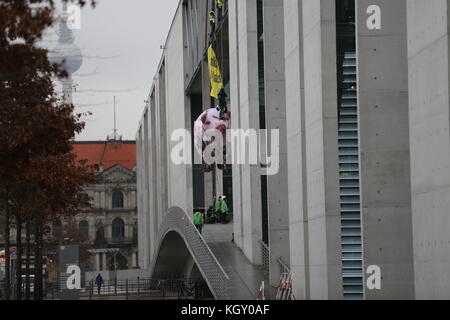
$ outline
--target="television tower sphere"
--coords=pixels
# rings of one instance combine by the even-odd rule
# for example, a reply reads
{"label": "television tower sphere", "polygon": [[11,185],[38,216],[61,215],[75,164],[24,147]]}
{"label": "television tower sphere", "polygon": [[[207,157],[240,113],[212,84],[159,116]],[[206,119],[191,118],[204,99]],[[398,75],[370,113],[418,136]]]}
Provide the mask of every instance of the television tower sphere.
{"label": "television tower sphere", "polygon": [[53,63],[62,64],[62,68],[70,74],[77,72],[81,68],[83,60],[81,51],[75,44],[71,43],[59,43],[53,50],[50,54],[50,61]]}
{"label": "television tower sphere", "polygon": [[67,23],[64,18],[60,18],[58,32],[58,43],[54,49],[49,53],[49,60],[53,63],[62,64],[62,68],[69,74],[69,77],[74,73],[79,70],[82,64],[82,53],[80,49],[74,44],[75,40],[73,32],[67,25]]}

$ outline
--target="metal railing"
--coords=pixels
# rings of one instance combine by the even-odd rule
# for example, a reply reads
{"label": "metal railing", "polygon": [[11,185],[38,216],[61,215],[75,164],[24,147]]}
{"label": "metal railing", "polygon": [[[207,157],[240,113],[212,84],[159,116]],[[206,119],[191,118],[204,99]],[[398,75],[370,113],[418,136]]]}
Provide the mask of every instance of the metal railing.
{"label": "metal railing", "polygon": [[164,300],[169,299],[174,299],[181,300],[186,299],[203,298],[207,297],[208,290],[201,285],[201,281],[187,281],[183,279],[178,280],[174,279],[141,279],[122,280],[112,280],[104,282],[100,288],[96,285],[94,279],[86,283],[85,288],[80,291],[80,296],[89,297],[90,300],[101,297],[116,296],[124,297],[127,300],[139,296],[150,297],[154,299],[160,299]]}
{"label": "metal railing", "polygon": [[[170,209],[161,225],[159,237],[160,243],[162,243],[166,234],[171,231],[177,231],[184,239],[192,256],[198,267],[202,272],[209,287],[211,292],[216,300],[230,300],[227,291],[229,278],[221,265],[193,223],[190,217],[185,213],[183,209],[175,207]],[[155,270],[156,256],[154,260],[153,270]]]}
{"label": "metal railing", "polygon": [[289,274],[291,273],[290,268],[283,260],[281,256],[277,261],[278,261],[280,268],[281,275],[282,274]]}
{"label": "metal railing", "polygon": [[137,238],[135,237],[117,237],[113,238],[105,238],[106,242],[109,244],[115,245],[126,244],[136,244],[137,242]]}
{"label": "metal railing", "polygon": [[[173,300],[206,299],[210,298],[209,289],[202,285],[203,281],[199,280],[173,279],[158,279],[136,278],[138,279],[116,280],[112,280],[104,281],[100,288],[96,285],[94,280],[86,281],[79,291],[79,295],[81,299],[87,299],[91,300],[106,299],[113,297],[125,300],[140,298],[150,298],[156,300]],[[58,282],[45,282],[45,296],[47,300],[53,300],[59,298],[59,291]]]}
{"label": "metal railing", "polygon": [[262,253],[263,267],[267,275],[268,274],[270,273],[270,249],[266,243],[262,240],[259,241],[259,242],[261,246]]}

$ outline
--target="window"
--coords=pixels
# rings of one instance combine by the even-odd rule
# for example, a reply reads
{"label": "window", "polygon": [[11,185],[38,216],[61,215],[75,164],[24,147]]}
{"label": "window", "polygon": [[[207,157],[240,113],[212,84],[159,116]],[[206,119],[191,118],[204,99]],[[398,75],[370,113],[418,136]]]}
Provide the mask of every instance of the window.
{"label": "window", "polygon": [[89,238],[89,225],[88,221],[84,220],[79,222],[79,230],[80,236],[82,241],[88,240]]}
{"label": "window", "polygon": [[123,208],[124,206],[124,197],[122,192],[118,190],[116,190],[113,192],[112,201],[112,207],[115,208]]}
{"label": "window", "polygon": [[125,224],[123,220],[119,218],[118,218],[114,220],[112,224],[112,236],[114,241],[123,241],[125,236]]}

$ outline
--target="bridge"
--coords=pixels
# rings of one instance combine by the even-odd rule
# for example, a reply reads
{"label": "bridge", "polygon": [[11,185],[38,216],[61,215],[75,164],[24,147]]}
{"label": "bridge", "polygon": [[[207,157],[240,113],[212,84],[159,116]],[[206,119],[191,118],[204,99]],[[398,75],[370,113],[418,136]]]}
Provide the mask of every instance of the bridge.
{"label": "bridge", "polygon": [[[158,245],[151,270],[152,278],[159,278],[169,274],[174,277],[192,279],[203,279],[210,291],[213,298],[219,300],[255,300],[262,281],[267,281],[262,267],[252,265],[241,251],[233,242],[233,224],[225,224],[205,225],[203,236],[199,234],[192,221],[191,217],[185,213],[183,209],[175,207],[169,210],[160,227],[158,238]],[[269,297],[274,297],[274,291],[268,292]]]}

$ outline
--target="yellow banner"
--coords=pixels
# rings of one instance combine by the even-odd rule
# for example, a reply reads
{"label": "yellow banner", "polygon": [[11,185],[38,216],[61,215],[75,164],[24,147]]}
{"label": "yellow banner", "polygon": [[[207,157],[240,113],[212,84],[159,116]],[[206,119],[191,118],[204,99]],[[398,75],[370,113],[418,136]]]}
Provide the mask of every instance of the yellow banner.
{"label": "yellow banner", "polygon": [[208,64],[210,76],[211,88],[212,88],[211,93],[211,97],[218,99],[218,95],[220,91],[223,87],[223,82],[219,64],[214,50],[211,45],[208,49]]}

